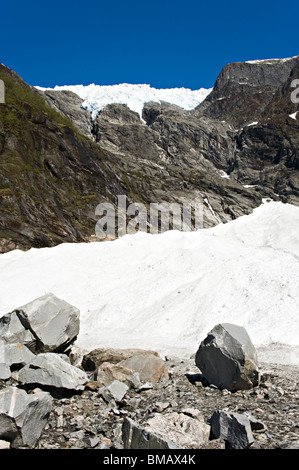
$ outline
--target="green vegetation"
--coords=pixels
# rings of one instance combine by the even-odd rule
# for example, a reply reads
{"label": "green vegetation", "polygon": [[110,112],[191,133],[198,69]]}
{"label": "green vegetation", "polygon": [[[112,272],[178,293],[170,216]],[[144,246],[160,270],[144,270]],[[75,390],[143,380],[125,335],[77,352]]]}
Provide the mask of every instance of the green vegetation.
{"label": "green vegetation", "polygon": [[45,123],[47,119],[54,122],[63,129],[69,128],[76,134],[77,138],[83,138],[69,118],[56,111],[48,105],[43,98],[39,95],[37,91],[15,76],[11,76],[3,70],[0,70],[0,79],[5,83],[5,105],[0,106],[0,120],[4,129],[3,130],[12,132],[16,138],[23,138],[28,129],[26,124],[28,120],[35,126],[40,123]]}
{"label": "green vegetation", "polygon": [[0,188],[0,197],[7,196],[11,196],[13,193],[11,189],[9,188]]}
{"label": "green vegetation", "polygon": [[[97,165],[103,167],[102,159],[103,154],[99,147],[80,133],[69,119],[49,106],[36,90],[29,86],[16,74],[0,64],[0,79],[5,83],[5,104],[0,104],[0,196],[1,206],[0,237],[0,253],[3,249],[1,240],[12,240],[16,243],[21,243],[22,247],[31,246],[42,246],[67,240],[82,240],[84,236],[92,234],[94,230],[94,220],[85,215],[91,212],[97,203],[97,198],[102,188],[105,190],[105,182],[103,174],[93,174],[91,169]],[[29,226],[35,238],[28,240],[26,233]]]}

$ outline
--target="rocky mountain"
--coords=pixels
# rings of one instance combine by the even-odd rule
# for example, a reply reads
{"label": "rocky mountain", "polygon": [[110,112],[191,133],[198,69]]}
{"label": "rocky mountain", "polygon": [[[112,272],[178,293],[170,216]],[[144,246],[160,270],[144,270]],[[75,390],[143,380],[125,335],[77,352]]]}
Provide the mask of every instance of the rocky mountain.
{"label": "rocky mountain", "polygon": [[298,172],[298,121],[292,114],[297,111],[298,107],[291,99],[292,88],[291,84],[293,80],[299,77],[299,58],[295,57],[287,60],[278,60],[260,61],[227,65],[219,75],[212,93],[208,96],[204,103],[194,111],[197,117],[211,117],[221,120],[225,120],[234,130],[235,150],[233,164],[229,171],[232,178],[243,184],[258,185],[270,188],[284,200],[298,205],[298,191],[299,187]]}
{"label": "rocky mountain", "polygon": [[165,102],[147,102],[141,116],[124,104],[109,104],[95,116],[82,107],[83,99],[69,90],[41,90],[29,86],[13,71],[0,64],[0,78],[5,83],[6,103],[0,106],[0,250],[4,252],[16,248],[52,246],[65,241],[73,242],[87,240],[94,235],[96,222],[95,207],[104,201],[116,204],[118,195],[127,195],[127,202],[141,202],[148,207],[151,202],[203,202],[203,227],[209,227],[249,213],[266,197],[299,205],[299,175],[298,171],[299,125],[295,113],[298,105],[291,101],[291,81],[299,77],[299,56],[289,59],[228,64],[221,72],[212,91],[201,104],[191,111]]}

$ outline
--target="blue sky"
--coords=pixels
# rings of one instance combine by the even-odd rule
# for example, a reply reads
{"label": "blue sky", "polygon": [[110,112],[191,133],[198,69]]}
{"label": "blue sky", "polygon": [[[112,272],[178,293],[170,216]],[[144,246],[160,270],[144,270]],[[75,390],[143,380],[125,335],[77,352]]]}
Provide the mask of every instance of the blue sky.
{"label": "blue sky", "polygon": [[165,0],[146,2],[131,0],[122,1],[114,0],[56,1],[14,1],[2,2],[0,9],[1,18],[0,39],[0,61],[14,70],[30,85],[48,86],[95,83],[101,85],[124,83],[146,83],[158,88],[183,87],[194,89],[212,87],[220,71],[227,63],[258,59],[291,57],[299,54],[298,27],[299,13],[298,0],[284,2],[280,0],[222,1]]}

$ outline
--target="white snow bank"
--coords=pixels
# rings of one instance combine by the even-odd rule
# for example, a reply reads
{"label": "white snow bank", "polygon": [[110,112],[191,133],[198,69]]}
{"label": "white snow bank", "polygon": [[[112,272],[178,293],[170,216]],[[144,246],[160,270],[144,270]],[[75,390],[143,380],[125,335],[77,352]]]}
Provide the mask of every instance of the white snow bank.
{"label": "white snow bank", "polygon": [[271,64],[275,64],[278,62],[282,63],[285,62],[286,62],[295,58],[299,56],[292,56],[294,57],[286,58],[276,58],[270,59],[254,60],[246,61],[245,63],[255,64],[262,63]]}
{"label": "white snow bank", "polygon": [[[101,109],[102,109],[108,104],[117,103],[126,104],[132,110],[138,112],[141,117],[144,103],[151,101],[157,102],[164,101],[181,107],[187,110],[191,110],[201,103],[212,90],[202,88],[198,90],[192,90],[184,88],[160,89],[154,88],[147,84],[124,84],[103,86],[92,84],[87,86],[79,85],[75,85],[55,86],[54,90],[68,90],[75,93],[84,100],[82,106],[90,111],[94,120]],[[52,90],[49,88],[35,87],[41,90]]]}
{"label": "white snow bank", "polygon": [[[115,241],[74,244],[62,244],[54,248],[32,249],[27,252],[16,250],[0,256],[0,316],[50,291],[81,309],[81,329],[77,342],[78,346],[89,351],[98,347],[135,347],[156,349],[160,354],[186,357],[196,352],[199,344],[209,330],[219,322],[231,322],[245,327],[256,347],[271,345],[271,361],[299,364],[299,290],[299,245],[298,241],[299,208],[277,202],[269,202],[256,209],[251,215],[241,217],[234,221],[211,228],[187,233],[171,231],[158,235],[151,235],[140,232],[134,235],[127,235]],[[272,343],[279,343],[278,355],[273,353]],[[263,360],[267,361],[267,353],[263,348]]]}

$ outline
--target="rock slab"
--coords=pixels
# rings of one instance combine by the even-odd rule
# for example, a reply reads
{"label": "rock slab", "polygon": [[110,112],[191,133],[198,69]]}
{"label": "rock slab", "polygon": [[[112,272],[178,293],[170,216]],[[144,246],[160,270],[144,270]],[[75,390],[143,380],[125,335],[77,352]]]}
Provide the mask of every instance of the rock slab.
{"label": "rock slab", "polygon": [[95,374],[95,380],[101,383],[105,386],[107,386],[114,380],[118,380],[122,382],[128,381],[133,374],[133,371],[119,365],[105,362],[98,368]]}
{"label": "rock slab", "polygon": [[115,400],[117,402],[121,402],[129,388],[126,384],[117,380],[113,380],[109,385],[100,389],[99,393],[104,399],[108,404],[111,400]]}
{"label": "rock slab", "polygon": [[86,373],[78,368],[71,365],[67,356],[54,353],[41,353],[32,361],[18,372],[18,380],[23,384],[37,384],[40,386],[54,387],[58,389],[80,390],[84,390],[85,385],[88,381],[88,377]]}
{"label": "rock slab", "polygon": [[196,417],[190,416],[194,414],[189,409],[188,414],[175,412],[170,412],[165,414],[155,413],[150,417],[146,419],[141,423],[137,423],[127,417],[123,426],[123,439],[125,448],[136,449],[174,449],[197,448],[209,441],[211,427],[202,420],[194,409],[193,411]]}
{"label": "rock slab", "polygon": [[12,443],[19,438],[24,446],[33,446],[39,439],[47,423],[52,406],[52,400],[50,396],[47,392],[37,391],[36,393],[28,394],[24,390],[10,386],[0,391],[0,439]]}
{"label": "rock slab", "polygon": [[125,449],[161,449],[163,450],[168,449],[176,449],[178,448],[173,442],[158,435],[153,432],[147,430],[129,417],[125,417],[122,427],[122,437]]}
{"label": "rock slab", "polygon": [[202,420],[193,417],[184,413],[172,412],[164,414],[157,413],[151,418],[146,421],[145,426],[146,430],[157,434],[165,439],[169,439],[179,448],[196,448],[199,446],[208,442],[210,434],[210,426]]}

